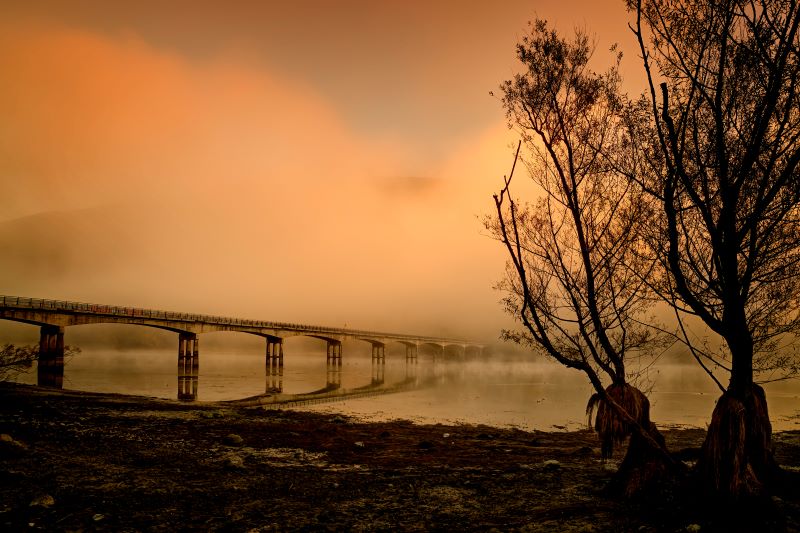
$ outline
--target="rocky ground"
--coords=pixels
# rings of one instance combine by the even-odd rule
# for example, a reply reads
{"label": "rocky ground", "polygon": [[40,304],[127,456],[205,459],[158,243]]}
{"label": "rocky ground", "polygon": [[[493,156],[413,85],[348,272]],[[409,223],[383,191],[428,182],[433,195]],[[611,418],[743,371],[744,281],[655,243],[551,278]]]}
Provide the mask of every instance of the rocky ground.
{"label": "rocky ground", "polygon": [[[603,492],[618,460],[601,463],[596,438],[590,431],[555,433],[534,432],[478,426],[415,425],[409,422],[365,423],[343,417],[222,404],[193,404],[133,397],[52,391],[0,383],[0,530],[93,531],[166,531],[189,530],[262,531],[455,531],[459,530],[542,531],[645,531],[800,530],[800,484],[789,483],[767,502],[767,509],[731,520],[707,514],[694,498],[684,496],[682,488],[636,502],[619,501]],[[800,464],[800,433],[782,433],[776,435],[776,454],[791,476]],[[667,444],[689,460],[702,441],[702,430],[667,430]]]}

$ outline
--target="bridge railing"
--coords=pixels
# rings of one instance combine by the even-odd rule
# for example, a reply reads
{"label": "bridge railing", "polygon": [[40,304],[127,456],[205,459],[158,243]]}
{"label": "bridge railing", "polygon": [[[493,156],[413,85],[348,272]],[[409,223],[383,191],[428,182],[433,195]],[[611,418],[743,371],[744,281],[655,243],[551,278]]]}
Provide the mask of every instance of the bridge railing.
{"label": "bridge railing", "polygon": [[215,325],[228,325],[242,327],[290,330],[308,333],[330,334],[369,337],[386,337],[399,340],[461,344],[476,344],[459,339],[419,336],[412,335],[299,324],[245,319],[208,315],[163,311],[131,307],[124,307],[78,302],[0,295],[0,306],[10,308],[58,311],[106,316],[116,316],[134,318],[144,318],[185,322],[197,322]]}

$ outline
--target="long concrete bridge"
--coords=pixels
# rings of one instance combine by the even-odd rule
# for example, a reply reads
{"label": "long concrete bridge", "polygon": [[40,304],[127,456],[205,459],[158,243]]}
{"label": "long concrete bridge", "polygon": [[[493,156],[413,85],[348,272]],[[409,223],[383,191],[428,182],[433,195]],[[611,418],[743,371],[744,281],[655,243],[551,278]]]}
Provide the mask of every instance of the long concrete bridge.
{"label": "long concrete bridge", "polygon": [[199,334],[223,331],[240,332],[263,337],[266,341],[265,355],[268,367],[283,367],[284,358],[283,341],[286,337],[307,336],[326,341],[328,365],[342,366],[342,343],[346,340],[359,340],[371,344],[373,361],[384,362],[386,344],[394,342],[405,345],[407,360],[417,360],[420,346],[429,345],[443,354],[446,347],[457,346],[465,355],[468,349],[482,351],[483,345],[461,339],[404,334],[235,318],[66,301],[0,295],[0,318],[40,326],[39,379],[40,384],[58,380],[59,373],[63,377],[64,343],[65,328],[69,326],[110,323],[139,325],[172,331],[178,334],[178,359],[179,373],[196,377],[199,364]]}

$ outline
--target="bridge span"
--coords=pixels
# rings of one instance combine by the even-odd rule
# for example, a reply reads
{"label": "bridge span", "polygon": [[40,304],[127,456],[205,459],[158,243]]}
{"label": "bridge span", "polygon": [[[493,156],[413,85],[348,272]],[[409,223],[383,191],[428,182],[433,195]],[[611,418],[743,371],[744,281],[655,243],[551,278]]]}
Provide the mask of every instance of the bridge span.
{"label": "bridge span", "polygon": [[381,363],[385,360],[385,346],[393,341],[405,346],[407,360],[416,360],[421,346],[428,345],[444,354],[445,347],[456,346],[466,355],[468,348],[482,352],[483,344],[461,339],[373,331],[255,320],[107,305],[11,296],[0,296],[0,318],[40,326],[40,334],[38,375],[40,386],[59,381],[59,375],[63,377],[65,327],[92,324],[132,324],[168,330],[178,334],[178,361],[179,373],[196,376],[199,365],[199,334],[213,332],[226,331],[246,333],[264,338],[266,363],[268,367],[283,367],[284,360],[283,341],[286,337],[307,336],[326,341],[327,364],[342,367],[342,343],[346,340],[359,340],[371,344],[373,361]]}

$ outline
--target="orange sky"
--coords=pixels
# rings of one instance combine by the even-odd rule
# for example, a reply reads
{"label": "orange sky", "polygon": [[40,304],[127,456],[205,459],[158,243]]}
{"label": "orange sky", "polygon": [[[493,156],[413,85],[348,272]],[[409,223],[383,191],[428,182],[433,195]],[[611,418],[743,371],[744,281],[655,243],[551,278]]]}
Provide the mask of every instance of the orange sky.
{"label": "orange sky", "polygon": [[[630,45],[623,2],[513,1],[500,2],[328,1],[287,2],[134,1],[4,2],[0,8],[0,215],[0,293],[80,300],[281,320],[494,339],[505,322],[491,286],[501,276],[504,258],[501,247],[481,235],[479,217],[492,209],[491,195],[510,163],[513,134],[507,130],[499,101],[488,94],[515,70],[514,44],[534,14],[550,19],[563,31],[584,26],[597,34],[599,61],[613,40]],[[625,61],[635,73],[637,59],[632,52]]]}

